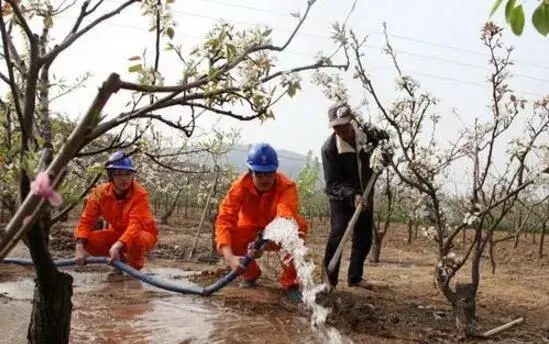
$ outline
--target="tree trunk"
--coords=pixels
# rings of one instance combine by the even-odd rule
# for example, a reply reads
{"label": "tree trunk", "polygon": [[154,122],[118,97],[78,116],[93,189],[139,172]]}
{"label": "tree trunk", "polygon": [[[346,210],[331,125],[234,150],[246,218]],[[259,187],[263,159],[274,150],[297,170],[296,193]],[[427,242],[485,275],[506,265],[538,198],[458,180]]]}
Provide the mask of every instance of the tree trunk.
{"label": "tree trunk", "polygon": [[176,208],[178,202],[182,191],[183,191],[183,189],[179,189],[173,201],[166,211],[161,217],[161,224],[166,225],[168,224],[168,221],[171,216]]}
{"label": "tree trunk", "polygon": [[545,221],[542,225],[541,233],[540,238],[539,248],[538,255],[539,258],[543,258],[544,241],[547,227],[547,223]]}
{"label": "tree trunk", "polygon": [[59,344],[69,343],[71,315],[72,311],[72,304],[71,302],[73,277],[67,274],[59,271],[55,267],[45,244],[41,226],[37,223],[33,227],[28,234],[27,237],[32,258],[35,265],[36,273],[32,312],[27,335],[28,340],[30,344],[48,344],[52,343]]}
{"label": "tree trunk", "polygon": [[200,221],[197,228],[193,243],[192,245],[187,260],[191,260],[194,253],[197,247],[200,235],[201,229],[206,219],[206,215],[210,213],[209,210],[214,191],[218,182],[219,172],[217,172],[214,183],[210,189],[203,209]]}
{"label": "tree trunk", "polygon": [[212,226],[211,245],[210,256],[213,257],[217,257],[217,251],[215,241],[215,224],[217,216],[217,211],[216,211],[211,215],[210,219]]}
{"label": "tree trunk", "polygon": [[42,286],[38,278],[35,279],[35,283],[31,321],[28,328],[28,339],[30,344],[44,344],[57,343],[55,344],[69,343],[71,315],[72,309],[71,296],[72,298],[72,286],[73,280],[72,276],[62,272],[57,272],[53,280],[46,286]]}
{"label": "tree trunk", "polygon": [[520,233],[516,233],[518,234],[515,236],[514,246],[512,246],[516,249],[518,246],[520,238]]}
{"label": "tree trunk", "polygon": [[466,228],[463,228],[462,233],[463,237],[462,235],[462,243],[465,244],[466,242]]}
{"label": "tree trunk", "polygon": [[461,338],[470,338],[476,334],[476,312],[475,289],[473,284],[462,284],[456,283],[455,302],[453,306],[458,334]]}
{"label": "tree trunk", "polygon": [[413,235],[413,223],[411,219],[409,219],[407,224],[408,232],[408,236],[407,243],[410,244],[412,243]]}
{"label": "tree trunk", "polygon": [[[54,264],[48,249],[49,234],[51,221],[51,207],[47,205],[27,235],[28,244],[36,273],[32,312],[27,335],[30,344],[42,344],[51,343],[60,344],[69,343],[72,306],[71,300],[73,278],[69,275],[58,271]],[[40,121],[39,131],[44,140],[43,153],[40,170],[46,169],[53,162],[53,139],[49,109],[49,63],[41,69],[40,80],[40,89],[38,93]],[[47,31],[43,31],[40,41],[41,54],[45,54],[46,43],[48,38]],[[24,178],[21,181],[22,195],[26,196],[28,192],[27,174],[22,172]],[[27,147],[23,143],[23,152]]]}
{"label": "tree trunk", "polygon": [[374,263],[379,263],[379,260],[381,252],[381,245],[383,237],[383,236],[380,230],[381,223],[378,219],[378,221],[375,221],[372,230],[372,250],[371,261]]}
{"label": "tree trunk", "polygon": [[[379,240],[379,232],[378,234],[374,234],[374,238],[372,248],[372,262],[377,263],[379,263],[380,259],[381,251],[381,243]],[[374,230],[374,233],[378,231]]]}
{"label": "tree trunk", "polygon": [[515,231],[517,234],[515,238],[514,247],[516,249],[518,247],[521,228],[522,226],[522,210],[519,210],[518,219],[515,221],[519,222],[515,225]]}
{"label": "tree trunk", "polygon": [[416,220],[414,224],[415,238],[416,240],[418,237],[419,223],[420,222]]}

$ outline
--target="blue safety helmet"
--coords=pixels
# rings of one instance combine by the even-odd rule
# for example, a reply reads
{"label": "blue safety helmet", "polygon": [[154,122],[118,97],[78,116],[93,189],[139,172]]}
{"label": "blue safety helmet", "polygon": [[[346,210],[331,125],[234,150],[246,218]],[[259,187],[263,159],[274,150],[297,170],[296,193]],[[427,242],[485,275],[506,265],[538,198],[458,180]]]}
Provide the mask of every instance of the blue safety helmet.
{"label": "blue safety helmet", "polygon": [[131,158],[126,156],[122,151],[118,151],[114,153],[108,158],[106,169],[109,170],[129,170],[135,172],[133,162]]}
{"label": "blue safety helmet", "polygon": [[249,169],[254,172],[275,172],[278,167],[278,161],[277,154],[274,148],[270,145],[266,143],[259,143],[253,145],[249,151],[247,159],[246,164]]}

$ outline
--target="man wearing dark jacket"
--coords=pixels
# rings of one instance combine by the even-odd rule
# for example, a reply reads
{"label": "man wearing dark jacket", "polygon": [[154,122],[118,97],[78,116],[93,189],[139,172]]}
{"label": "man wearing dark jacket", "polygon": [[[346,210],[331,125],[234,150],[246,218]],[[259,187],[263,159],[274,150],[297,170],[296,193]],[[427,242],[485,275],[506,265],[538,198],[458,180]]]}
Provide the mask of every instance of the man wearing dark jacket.
{"label": "man wearing dark jacket", "polygon": [[[369,179],[373,172],[370,166],[370,150],[365,151],[364,147],[369,143],[375,146],[380,139],[389,139],[386,132],[370,127],[360,130],[352,124],[353,114],[349,106],[344,103],[339,103],[330,107],[328,111],[329,125],[334,131],[322,146],[321,153],[323,167],[326,184],[325,191],[329,199],[331,218],[331,230],[325,251],[324,266],[326,270],[339,244],[357,205],[361,202],[365,205],[354,228],[350,263],[348,271],[347,281],[349,286],[359,286],[363,275],[363,265],[372,245],[373,209],[373,189],[368,198],[363,201],[362,196]],[[337,286],[340,264],[339,260],[334,270],[328,273],[328,278],[332,287]]]}

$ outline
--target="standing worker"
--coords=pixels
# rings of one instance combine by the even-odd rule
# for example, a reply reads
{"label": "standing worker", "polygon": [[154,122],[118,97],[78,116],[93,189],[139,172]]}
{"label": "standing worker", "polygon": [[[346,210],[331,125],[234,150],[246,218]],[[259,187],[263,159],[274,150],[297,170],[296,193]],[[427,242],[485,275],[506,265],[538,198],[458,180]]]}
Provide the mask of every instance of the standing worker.
{"label": "standing worker", "polygon": [[372,127],[367,130],[360,130],[352,124],[352,120],[354,116],[347,103],[339,103],[330,107],[328,111],[329,126],[333,129],[333,133],[328,137],[321,149],[321,155],[325,181],[326,182],[325,191],[329,199],[331,222],[331,229],[325,250],[324,261],[324,268],[327,272],[327,276],[332,288],[337,287],[340,264],[340,258],[333,271],[328,271],[328,266],[344,234],[348,224],[358,204],[362,202],[364,206],[353,231],[352,248],[347,280],[348,286],[352,287],[361,285],[363,274],[363,265],[372,245],[373,213],[373,188],[366,200],[362,200],[362,195],[373,172],[370,166],[370,152],[365,150],[366,144],[371,143],[375,144],[382,139],[388,139],[387,133]]}
{"label": "standing worker", "polygon": [[[145,260],[145,255],[156,245],[158,233],[155,221],[149,206],[148,193],[134,178],[135,171],[132,159],[121,152],[115,152],[108,159],[106,168],[108,175],[109,181],[100,185],[93,190],[87,199],[84,210],[74,234],[76,239],[75,257],[78,264],[84,264],[86,256],[109,256],[111,261],[123,259],[129,265],[138,270],[143,268]],[[98,230],[94,230],[94,226],[101,215],[108,224],[108,228]]]}
{"label": "standing worker", "polygon": [[[264,228],[277,217],[294,218],[298,225],[299,236],[303,239],[308,228],[308,224],[299,214],[299,202],[296,184],[282,173],[278,171],[278,161],[277,154],[273,147],[265,143],[260,143],[252,146],[247,159],[248,172],[233,182],[226,196],[220,205],[215,227],[215,238],[217,251],[234,271],[241,271],[240,260],[246,254],[249,244],[253,242]],[[287,262],[286,256],[282,263],[283,270],[280,279],[281,286],[293,302],[301,302],[302,298],[293,261]],[[240,288],[254,287],[261,271],[257,263],[253,260],[240,275]],[[271,242],[264,248],[268,251],[277,251],[281,248]]]}

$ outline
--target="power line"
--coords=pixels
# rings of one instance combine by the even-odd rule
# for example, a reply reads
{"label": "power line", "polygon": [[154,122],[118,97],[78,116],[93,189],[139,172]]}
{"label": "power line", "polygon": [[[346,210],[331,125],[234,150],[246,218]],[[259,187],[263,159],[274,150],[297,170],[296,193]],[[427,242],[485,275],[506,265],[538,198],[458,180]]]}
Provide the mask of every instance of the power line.
{"label": "power line", "polygon": [[[480,51],[468,49],[462,47],[454,46],[407,36],[392,34],[388,33],[389,38],[390,37],[422,44],[458,51],[481,56],[486,56],[487,54]],[[274,10],[256,7],[240,5],[218,0],[201,0],[199,1],[219,4],[225,6],[251,10],[264,13],[272,14],[283,17],[288,17],[288,13],[279,12]],[[525,65],[529,65],[535,67],[549,70],[549,66],[539,64],[523,60],[517,60],[517,62],[521,62]],[[383,36],[385,34],[381,31],[362,27],[365,31]],[[325,36],[311,35],[327,39],[331,39]],[[317,22],[330,23],[325,21],[316,19]],[[187,13],[180,11],[174,11],[177,13]],[[315,20],[313,17],[311,21]]]}
{"label": "power line", "polygon": [[[492,71],[487,67],[439,57],[426,55],[418,53],[401,50],[395,50],[396,53],[434,61],[438,61],[461,66],[483,70],[490,73]],[[254,7],[231,4],[218,0],[201,0],[199,1],[217,3],[233,7],[248,9],[281,15],[281,13]],[[171,10],[175,13],[178,13],[186,16],[206,19],[216,21],[220,19],[220,18],[202,14],[176,10]],[[538,78],[533,76],[514,72],[513,77],[523,78],[535,81],[549,83],[549,79]],[[325,40],[332,40],[331,37],[315,34],[313,34],[302,31],[299,35],[303,36]],[[225,20],[231,22],[250,26],[256,24],[250,22],[235,20]],[[292,33],[294,29],[283,28],[271,26],[274,29],[284,32]],[[384,48],[367,43],[363,45],[370,49],[382,50]],[[408,37],[403,36],[399,36],[399,38],[406,38],[406,39],[427,44],[428,41],[423,41]],[[486,56],[486,53],[468,50],[468,52]],[[549,66],[536,65],[538,68],[549,69]],[[114,0],[107,0],[107,2],[116,3],[120,3]],[[447,48],[457,50],[458,48],[447,46]],[[531,63],[523,62],[524,65],[534,65]],[[432,41],[430,45],[436,44]],[[185,36],[194,37],[187,35],[183,34]],[[388,35],[391,36],[398,37],[394,35]]]}
{"label": "power line", "polygon": [[[489,72],[491,70],[486,67],[462,62],[438,57],[426,55],[408,51],[395,49],[396,53],[430,60],[434,60],[451,64],[467,67],[479,69]],[[188,16],[207,19],[214,21],[221,19],[216,17],[200,14],[174,10],[173,12]],[[527,79],[549,83],[549,79],[543,79],[528,75],[517,73],[514,76]],[[331,40],[333,39],[327,36],[302,32],[299,34],[302,36],[326,40]],[[272,26],[272,28],[282,32],[293,33],[292,29],[283,28]],[[247,25],[253,25],[254,23],[236,20],[230,20],[229,22]],[[363,45],[371,49],[381,50],[384,48],[367,43]],[[549,66],[544,66],[538,65],[538,68],[549,69]],[[486,56],[486,53],[475,52],[481,55]],[[524,62],[525,65],[531,65],[531,63]],[[207,0],[209,1],[218,1],[216,0]],[[206,0],[200,0],[205,2]]]}
{"label": "power line", "polygon": [[[471,85],[484,88],[488,85],[481,82],[464,80],[448,77],[415,71],[406,69],[407,73],[414,76],[415,75],[433,79]],[[143,32],[150,32],[143,28],[131,25],[114,23],[104,22],[102,25],[125,28]],[[283,50],[281,53],[311,58],[315,58],[314,55],[301,52],[297,52],[289,50]],[[204,37],[195,35],[183,34],[179,33],[176,35],[192,38],[199,40],[203,39]],[[378,69],[394,71],[394,69],[383,66],[375,65],[370,65],[372,69]],[[524,92],[521,92],[522,94],[540,98],[544,97],[544,95]],[[549,80],[539,79],[529,76],[523,76],[536,80],[549,83]],[[76,19],[75,17],[69,16],[57,16],[67,18]],[[424,58],[434,60],[440,60],[430,57],[424,56]],[[109,2],[114,2],[111,0],[106,0]],[[402,51],[398,53],[408,53]],[[455,61],[451,61],[450,63],[455,63]],[[213,18],[212,16],[207,18]],[[517,74],[513,75],[517,77]]]}

